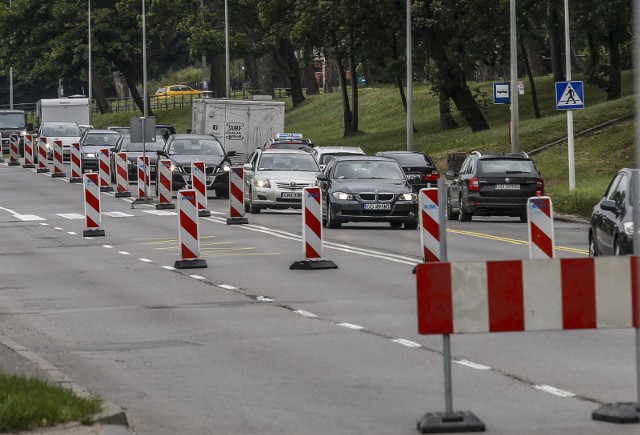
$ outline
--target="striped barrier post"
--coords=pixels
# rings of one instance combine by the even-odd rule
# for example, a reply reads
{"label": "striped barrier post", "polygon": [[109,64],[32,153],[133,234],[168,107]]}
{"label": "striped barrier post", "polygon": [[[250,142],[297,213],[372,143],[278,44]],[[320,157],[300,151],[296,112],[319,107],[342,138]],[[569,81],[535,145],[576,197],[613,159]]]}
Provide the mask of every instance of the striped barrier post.
{"label": "striped barrier post", "polygon": [[191,180],[192,188],[197,192],[198,213],[200,217],[206,217],[211,216],[211,212],[207,208],[207,198],[206,175],[206,167],[205,163],[201,161],[192,162],[191,167]]}
{"label": "striped barrier post", "polygon": [[229,173],[229,196],[230,216],[227,220],[227,225],[236,224],[247,224],[249,220],[245,217],[244,202],[244,167],[232,167]]}
{"label": "striped barrier post", "polygon": [[19,138],[17,134],[10,134],[10,156],[8,166],[20,166],[19,157]]}
{"label": "striped barrier post", "polygon": [[78,183],[83,181],[82,175],[81,160],[81,148],[79,143],[72,143],[70,151],[71,175],[69,179],[69,183]]}
{"label": "striped barrier post", "polygon": [[35,167],[34,163],[34,159],[33,136],[31,135],[24,135],[24,159],[23,168],[33,168]]}
{"label": "striped barrier post", "polygon": [[88,173],[84,175],[84,183],[83,181],[84,193],[85,221],[86,228],[83,232],[83,237],[105,236],[104,230],[100,228],[101,224],[100,190],[100,179],[98,173]]}
{"label": "striped barrier post", "polygon": [[158,162],[157,178],[156,182],[158,189],[158,204],[156,204],[156,209],[175,209],[175,204],[171,203],[173,194],[172,189],[172,179],[173,173],[171,169],[172,167],[172,162],[168,159],[163,159]]}
{"label": "striped barrier post", "polygon": [[294,262],[290,267],[291,270],[328,269],[337,269],[338,267],[332,260],[321,260],[323,248],[322,223],[322,196],[320,187],[306,187],[303,189],[302,202],[302,238],[303,252],[306,258],[303,260]]}
{"label": "striped barrier post", "polygon": [[48,162],[48,156],[46,144],[46,137],[39,137],[37,142],[38,156],[38,167],[36,171],[38,173],[46,173],[51,172],[47,166]]}
{"label": "striped barrier post", "polygon": [[99,163],[100,190],[102,192],[110,192],[114,190],[111,185],[110,164],[110,148],[103,148],[98,151]]}
{"label": "striped barrier post", "polygon": [[529,249],[531,259],[538,258],[555,258],[555,244],[553,215],[552,200],[547,196],[542,196],[529,198],[527,202]]}
{"label": "striped barrier post", "polygon": [[149,202],[150,172],[150,161],[149,156],[137,156],[137,190],[138,192],[136,201],[141,202]]}
{"label": "striped barrier post", "polygon": [[178,190],[177,198],[179,217],[179,239],[181,256],[181,260],[176,260],[174,267],[178,269],[207,268],[206,260],[199,258],[200,254],[199,233],[197,192],[193,189]]}
{"label": "striped barrier post", "polygon": [[50,177],[59,178],[66,177],[66,173],[64,172],[63,163],[63,146],[61,140],[55,140],[54,143],[53,156],[54,170]]}
{"label": "striped barrier post", "polygon": [[129,181],[128,162],[127,155],[124,151],[119,153],[115,153],[114,155],[116,178],[116,188],[115,197],[131,197],[131,193],[129,190]]}
{"label": "striped barrier post", "polygon": [[441,261],[440,238],[440,211],[438,194],[439,188],[425,188],[420,190],[419,195],[420,221],[420,232],[423,260],[425,262]]}

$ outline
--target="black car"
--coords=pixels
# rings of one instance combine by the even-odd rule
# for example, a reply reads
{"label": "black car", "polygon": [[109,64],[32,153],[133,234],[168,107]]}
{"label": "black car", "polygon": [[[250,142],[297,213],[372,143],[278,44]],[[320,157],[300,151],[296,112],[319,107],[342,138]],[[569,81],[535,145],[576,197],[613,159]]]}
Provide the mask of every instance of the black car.
{"label": "black car", "polygon": [[[175,134],[170,136],[163,149],[157,152],[160,159],[168,158],[174,166],[172,181],[172,188],[174,192],[191,185],[191,163],[197,161],[205,162],[206,170],[206,179],[207,189],[215,191],[216,197],[229,198],[229,171],[231,167],[230,157],[235,155],[235,151],[226,153],[220,142],[214,137],[209,135],[189,134]],[[156,172],[158,166],[156,161]]]}
{"label": "black car", "polygon": [[116,145],[112,150],[111,157],[111,173],[112,181],[116,182],[116,168],[115,153],[125,152],[127,154],[128,168],[128,182],[136,182],[138,178],[137,163],[137,158],[143,156],[143,152],[149,158],[150,174],[150,182],[156,182],[156,169],[157,151],[163,150],[165,142],[164,138],[161,134],[156,135],[155,142],[132,142],[129,134],[122,134]]}
{"label": "black car", "polygon": [[[156,134],[163,136],[164,141],[168,140],[168,137],[173,134],[176,134],[176,130],[174,126],[170,124],[156,124]],[[122,134],[129,135],[130,133],[130,126],[109,126],[108,129],[117,131]]]}
{"label": "black car", "polygon": [[631,169],[623,168],[614,176],[601,200],[594,207],[590,221],[589,238],[589,250],[590,256],[611,255],[622,255],[633,254],[633,233],[634,229],[633,218],[633,210],[631,194]]}
{"label": "black car", "polygon": [[392,228],[403,226],[407,229],[416,229],[418,225],[418,205],[417,196],[397,161],[383,157],[369,156],[339,156],[329,162],[324,172],[317,176],[318,184],[321,188],[323,197],[323,223],[330,228],[339,228],[344,222],[389,222]]}
{"label": "black car", "polygon": [[314,146],[310,139],[305,139],[301,133],[278,133],[275,137],[268,140],[262,147],[262,149],[298,149],[310,152]]}
{"label": "black car", "polygon": [[527,219],[527,198],[544,195],[544,183],[540,173],[531,158],[525,153],[497,154],[482,154],[476,150],[466,157],[459,172],[449,169],[446,173],[446,177],[451,180],[447,190],[447,218],[451,220],[470,221],[473,215],[486,216],[515,216],[525,223]]}
{"label": "black car", "polygon": [[382,151],[375,154],[381,156],[391,158],[398,161],[405,173],[410,183],[417,192],[421,189],[431,187],[437,187],[439,174],[433,161],[430,156],[423,152],[413,151]]}
{"label": "black car", "polygon": [[83,173],[89,171],[98,172],[99,168],[99,155],[100,149],[106,148],[110,150],[116,145],[121,136],[118,132],[110,130],[102,130],[92,129],[85,132],[80,141],[81,163],[81,169]]}

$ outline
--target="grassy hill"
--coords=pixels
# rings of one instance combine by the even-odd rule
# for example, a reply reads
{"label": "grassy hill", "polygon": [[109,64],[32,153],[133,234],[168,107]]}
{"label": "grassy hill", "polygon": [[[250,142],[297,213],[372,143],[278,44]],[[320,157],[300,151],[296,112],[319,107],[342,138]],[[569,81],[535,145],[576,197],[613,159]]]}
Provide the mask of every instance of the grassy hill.
{"label": "grassy hill", "polygon": [[[567,143],[564,141],[533,156],[545,179],[548,194],[552,197],[557,212],[587,216],[605,189],[611,177],[618,168],[635,165],[633,120],[627,120],[575,139],[576,173],[576,189],[570,193],[568,189],[568,170]],[[288,100],[285,122],[287,132],[302,132],[318,145],[361,146],[369,155],[381,150],[406,149],[406,118],[397,89],[390,86],[360,89],[360,135],[343,139],[342,99],[339,93],[309,96],[302,106],[292,111]],[[414,122],[418,131],[414,137],[414,149],[428,152],[436,161],[442,170],[446,169],[446,157],[449,152],[490,151],[510,151],[508,131],[510,105],[493,105],[492,100],[492,83],[471,84],[473,89],[482,105],[491,130],[473,134],[458,115],[460,128],[448,131],[440,130],[437,98],[426,85],[415,85],[414,90]],[[525,80],[525,94],[519,97],[521,150],[528,151],[567,137],[566,114],[555,109],[555,89],[552,76],[536,78],[536,88],[542,118],[535,119],[529,83]],[[623,78],[623,99],[607,102],[605,93],[585,83],[585,110],[574,111],[574,133],[578,133],[592,127],[633,113],[632,72],[626,71]],[[191,113],[189,108],[156,111],[157,122],[173,123],[181,133],[191,126]],[[94,116],[94,126],[99,127],[115,124],[127,124],[131,113]]]}

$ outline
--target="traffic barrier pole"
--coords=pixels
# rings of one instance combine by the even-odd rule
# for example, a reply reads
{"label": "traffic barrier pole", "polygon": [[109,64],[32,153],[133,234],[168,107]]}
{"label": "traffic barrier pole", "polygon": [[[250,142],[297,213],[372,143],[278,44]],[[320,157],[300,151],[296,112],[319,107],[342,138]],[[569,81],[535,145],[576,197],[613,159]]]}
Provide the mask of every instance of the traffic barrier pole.
{"label": "traffic barrier pole", "polygon": [[70,150],[71,172],[71,176],[69,179],[69,183],[78,183],[83,181],[82,175],[81,160],[81,149],[79,143],[73,143]]}
{"label": "traffic barrier pole", "polygon": [[51,172],[47,166],[48,162],[48,156],[46,144],[46,137],[39,137],[37,142],[38,154],[38,169],[35,171],[38,173],[46,173]]}
{"label": "traffic barrier pole", "polygon": [[110,166],[110,160],[109,162],[110,154],[110,148],[103,148],[98,151],[99,163],[100,190],[102,192],[110,192],[114,190],[111,185]]}
{"label": "traffic barrier pole", "polygon": [[64,173],[63,164],[63,148],[61,140],[55,140],[54,143],[53,157],[54,169],[53,174],[52,172],[51,177],[55,178],[59,178],[66,177],[66,173]]}
{"label": "traffic barrier pole", "polygon": [[125,152],[121,152],[119,153],[115,153],[114,155],[116,178],[116,188],[115,197],[131,197],[131,193],[129,190],[129,182],[128,161],[127,156]]}
{"label": "traffic barrier pole", "polygon": [[31,135],[24,135],[24,159],[23,168],[33,168],[35,167],[34,163],[34,159],[33,136]]}
{"label": "traffic barrier pole", "polygon": [[99,186],[100,180],[98,173],[88,173],[84,175],[84,183],[83,181],[84,193],[85,221],[86,228],[83,232],[83,237],[89,237],[104,236],[105,234],[104,230],[100,228],[101,224],[100,188]]}
{"label": "traffic barrier pole", "polygon": [[227,225],[238,224],[247,224],[249,220],[245,217],[244,202],[244,167],[232,167],[229,173],[229,190],[230,194],[229,196],[230,216],[227,220]]}
{"label": "traffic barrier pole", "polygon": [[538,197],[532,197],[527,200],[527,212],[530,258],[555,258],[555,248],[554,226],[552,200],[547,196],[542,196]]}
{"label": "traffic barrier pole", "polygon": [[156,182],[158,189],[158,204],[156,204],[156,209],[175,209],[175,204],[171,203],[173,194],[172,189],[172,179],[173,173],[171,160],[167,159],[163,159],[158,162],[157,178]]}
{"label": "traffic barrier pole", "polygon": [[207,268],[206,260],[199,258],[200,254],[199,235],[199,222],[197,192],[193,189],[178,190],[177,198],[179,217],[179,239],[181,256],[181,260],[176,260],[174,267],[178,269]]}
{"label": "traffic barrier pole", "polygon": [[332,260],[321,260],[323,247],[322,230],[322,196],[320,187],[306,187],[303,189],[302,202],[302,239],[303,252],[306,258],[303,260],[294,262],[290,267],[291,270],[330,269],[337,269],[338,267]]}
{"label": "traffic barrier pole", "polygon": [[149,203],[150,201],[149,195],[150,179],[150,160],[149,156],[137,156],[137,192],[138,190],[137,199],[134,201],[137,203]]}
{"label": "traffic barrier pole", "polygon": [[8,166],[20,166],[19,157],[19,138],[17,134],[10,134],[10,156]]}
{"label": "traffic barrier pole", "polygon": [[197,192],[198,213],[200,217],[206,217],[211,216],[211,212],[207,208],[207,198],[206,175],[206,167],[205,163],[201,161],[192,162],[191,167],[191,180],[192,188]]}
{"label": "traffic barrier pole", "polygon": [[420,190],[419,195],[420,221],[420,234],[423,258],[423,262],[441,261],[440,254],[440,223],[439,219],[440,211],[438,196],[439,191],[438,188],[425,188]]}

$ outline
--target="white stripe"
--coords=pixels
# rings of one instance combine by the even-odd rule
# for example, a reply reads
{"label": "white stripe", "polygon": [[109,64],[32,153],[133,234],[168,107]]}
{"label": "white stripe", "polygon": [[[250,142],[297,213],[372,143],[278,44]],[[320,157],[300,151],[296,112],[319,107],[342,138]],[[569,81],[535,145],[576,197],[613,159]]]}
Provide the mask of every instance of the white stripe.
{"label": "white stripe", "polygon": [[422,345],[418,343],[409,340],[403,339],[392,339],[391,341],[402,345],[408,347],[413,348],[417,348],[422,347]]}
{"label": "white stripe", "polygon": [[633,315],[631,276],[630,257],[602,257],[595,260],[595,279],[597,322],[597,328],[633,328],[632,313]]}
{"label": "white stripe", "polygon": [[217,287],[229,290],[237,290],[237,287],[231,286],[232,285],[223,284],[219,284],[221,285],[217,285]]}
{"label": "white stripe", "polygon": [[73,213],[63,213],[61,214],[57,214],[57,216],[59,216],[63,218],[72,220],[83,219],[85,218],[85,216],[81,214]]}
{"label": "white stripe", "polygon": [[529,331],[542,330],[563,330],[562,294],[560,264],[558,260],[547,259],[549,260],[531,260],[522,262],[523,284],[523,295],[525,323],[525,330]]}
{"label": "white stripe", "polygon": [[147,258],[139,258],[139,260],[147,263],[152,263],[153,261]]}
{"label": "white stripe", "polygon": [[569,398],[577,396],[576,395],[576,394],[547,385],[534,385],[533,387],[538,390],[561,397]]}
{"label": "white stripe", "polygon": [[141,210],[145,213],[161,216],[173,216],[177,215],[177,213],[172,211],[162,210]]}
{"label": "white stripe", "polygon": [[104,246],[102,247],[109,249],[113,247],[110,245],[105,245],[107,244],[101,246]]}
{"label": "white stripe", "polygon": [[206,278],[202,276],[195,274],[193,275],[189,275],[191,278],[199,280],[205,280]]}
{"label": "white stripe", "polygon": [[273,299],[268,297],[262,296],[257,296],[256,299],[257,301],[262,302],[270,302],[275,300]]}
{"label": "white stripe", "polygon": [[16,214],[13,216],[23,221],[39,221],[46,220],[46,219],[36,215],[31,214],[29,215]]}
{"label": "white stripe", "polygon": [[177,269],[175,267],[166,265],[161,267],[165,269],[167,270],[174,271]]}
{"label": "white stripe", "polygon": [[294,312],[305,317],[312,318],[317,318],[317,315],[314,314],[310,312],[303,310],[296,310]]}
{"label": "white stripe", "polygon": [[59,231],[63,231],[63,228],[59,227],[53,227],[54,229]]}
{"label": "white stripe", "polygon": [[[533,201],[539,198],[529,198],[527,203],[528,223],[528,235],[530,250],[530,257],[538,259],[555,258],[555,242],[553,218],[553,209],[551,200],[547,197],[539,197],[547,201],[549,208],[549,216],[536,205]],[[532,225],[536,226],[546,235],[551,239],[551,257],[532,241],[532,235],[531,233]]]}
{"label": "white stripe", "polygon": [[95,238],[87,236],[83,236],[84,239],[88,240],[92,240]]}
{"label": "white stripe", "polygon": [[130,253],[126,251],[119,251],[119,254],[126,255],[130,255]]}
{"label": "white stripe", "polygon": [[108,216],[116,218],[129,217],[133,217],[134,215],[126,213],[115,211],[113,212],[103,212],[103,214]]}
{"label": "white stripe", "polygon": [[71,231],[69,231],[68,234],[72,235],[76,235],[78,233]]}
{"label": "white stripe", "polygon": [[435,238],[427,231],[421,227],[421,234],[423,242],[423,246],[433,254],[440,260],[440,242]]}
{"label": "white stripe", "polygon": [[454,333],[479,332],[489,332],[488,309],[487,280],[486,263],[451,263],[451,275]]}
{"label": "white stripe", "polygon": [[339,323],[338,326],[344,327],[350,329],[357,330],[361,330],[365,328],[363,327],[358,325],[347,323]]}
{"label": "white stripe", "polygon": [[40,225],[44,226],[48,226],[50,224],[46,223],[40,223]]}
{"label": "white stripe", "polygon": [[492,368],[488,366],[476,363],[463,359],[459,360],[453,360],[454,363],[461,365],[479,370],[492,370]]}

